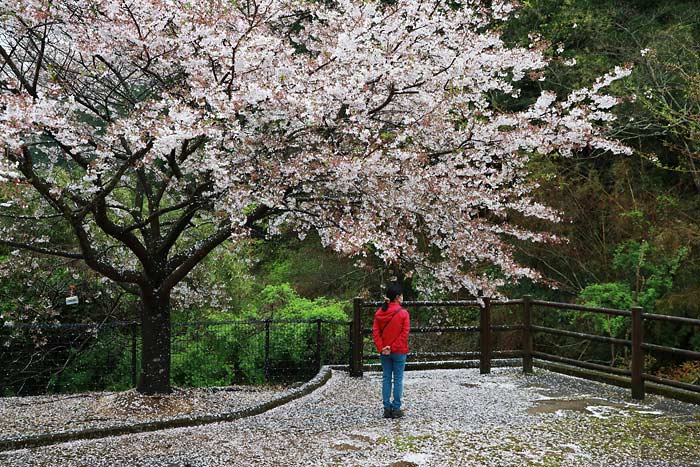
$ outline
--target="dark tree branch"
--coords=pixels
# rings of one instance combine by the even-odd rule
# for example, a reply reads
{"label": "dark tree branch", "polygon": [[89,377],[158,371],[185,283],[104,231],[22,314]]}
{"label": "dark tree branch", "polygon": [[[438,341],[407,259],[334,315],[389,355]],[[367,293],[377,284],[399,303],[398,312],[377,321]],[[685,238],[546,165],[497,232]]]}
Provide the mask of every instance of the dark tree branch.
{"label": "dark tree branch", "polygon": [[128,100],[131,105],[136,104],[137,100],[129,87],[126,80],[119,71],[112,64],[99,54],[94,57],[106,65],[112,72],[116,77],[120,85],[124,91],[124,97]]}
{"label": "dark tree branch", "polygon": [[10,160],[17,163],[20,170],[25,177],[28,183],[32,185],[52,208],[66,218],[72,217],[72,212],[59,197],[53,195],[50,191],[50,185],[38,176],[34,170],[31,153],[26,145],[22,149],[22,156],[18,158],[13,157],[10,152]]}
{"label": "dark tree branch", "polygon": [[168,293],[178,283],[218,245],[219,245],[229,238],[232,232],[230,224],[225,225],[217,233],[213,235],[189,249],[184,253],[176,256],[168,262],[168,266],[167,270],[170,272],[165,280],[160,284],[160,293]]}
{"label": "dark tree branch", "polygon": [[197,137],[191,140],[187,140],[183,141],[179,157],[176,159],[168,160],[171,171],[169,172],[164,172],[167,178],[159,187],[153,198],[153,203],[156,205],[160,205],[162,199],[169,185],[169,183],[173,176],[177,176],[179,179],[183,177],[179,164],[183,162],[192,154],[202,147],[206,140],[204,137]]}
{"label": "dark tree branch", "polygon": [[368,111],[368,115],[374,115],[379,112],[392,102],[391,101],[396,94],[396,91],[393,83],[389,85],[389,93],[385,100],[381,104],[374,108]]}
{"label": "dark tree branch", "polygon": [[0,239],[0,244],[15,248],[31,251],[47,255],[61,257],[65,258],[74,259],[84,260],[85,256],[80,253],[74,253],[61,251],[42,248],[38,247],[28,244]]}
{"label": "dark tree branch", "polygon": [[[116,188],[125,172],[139,159],[149,152],[154,142],[150,140],[145,147],[135,153],[131,154],[128,160],[123,163],[111,178],[108,184],[104,187],[100,186],[100,192],[96,194],[94,198],[85,204],[83,211],[86,212],[91,209],[92,209],[100,203]],[[99,183],[99,179],[98,181],[95,183]]]}
{"label": "dark tree branch", "polygon": [[111,181],[104,187],[100,191],[82,210],[88,209],[92,212],[96,222],[106,233],[123,244],[134,253],[144,267],[147,272],[152,272],[154,267],[153,261],[149,256],[147,250],[137,237],[131,233],[131,231],[123,228],[112,221],[107,214],[107,206],[105,199],[116,187],[127,169],[137,160],[147,153],[152,148],[152,141],[149,141],[145,147],[138,151],[132,154],[130,158],[125,162],[122,165],[112,177]]}
{"label": "dark tree branch", "polygon": [[137,287],[131,284],[122,282],[116,282],[117,286],[119,287],[126,292],[134,296],[139,296],[140,294],[140,289]]}
{"label": "dark tree branch", "polygon": [[165,214],[182,209],[188,206],[192,202],[188,200],[166,208],[161,209],[151,214],[145,220],[141,220],[137,223],[132,225],[125,228],[124,229],[125,232],[141,229],[151,223],[154,219],[162,216]]}
{"label": "dark tree branch", "polygon": [[44,27],[44,33],[41,39],[40,47],[38,53],[37,60],[36,58],[35,72],[34,77],[32,83],[32,89],[36,90],[37,88],[41,70],[41,65],[44,56],[46,44],[46,35],[48,27],[46,24]]}
{"label": "dark tree branch", "polygon": [[88,160],[81,155],[73,151],[73,148],[62,143],[56,138],[52,131],[48,130],[45,130],[46,134],[58,145],[64,153],[71,157],[79,166],[85,170],[87,170],[89,164]]}
{"label": "dark tree branch", "polygon": [[180,217],[169,231],[159,246],[157,253],[158,256],[165,258],[172,247],[202,206],[207,200],[199,199],[203,192],[212,187],[211,186],[211,182],[209,181],[196,188],[196,189],[191,198],[186,202],[189,209],[184,213]]}
{"label": "dark tree branch", "polygon": [[150,258],[147,250],[137,237],[130,232],[127,232],[121,227],[110,220],[107,214],[107,208],[103,198],[93,205],[92,211],[97,225],[107,234],[126,246],[129,250],[133,252],[142,264],[147,273],[152,272],[154,268],[152,258]]}
{"label": "dark tree branch", "polygon": [[49,184],[38,176],[34,170],[31,153],[25,146],[22,150],[22,156],[19,160],[18,168],[23,174],[28,182],[34,187],[53,209],[62,215],[70,224],[78,240],[83,255],[83,259],[87,265],[99,273],[117,282],[144,283],[143,277],[135,271],[119,270],[110,265],[100,261],[98,256],[93,247],[93,243],[82,225],[84,214],[75,214],[65,203],[61,197],[53,195]]}
{"label": "dark tree branch", "polygon": [[[173,175],[178,179],[180,179],[184,176],[176,160],[175,155],[175,149],[172,149],[170,153],[166,157],[167,162],[169,167]],[[184,146],[187,143],[183,143]]]}
{"label": "dark tree branch", "polygon": [[9,66],[15,76],[20,82],[25,89],[32,97],[37,98],[38,96],[36,89],[31,85],[22,72],[17,66],[12,59],[12,58],[0,44],[0,55],[5,61]]}
{"label": "dark tree branch", "polygon": [[[229,222],[221,226],[219,231],[202,242],[195,245],[186,251],[172,258],[168,263],[166,270],[170,273],[162,283],[159,290],[162,294],[168,292],[178,283],[198,264],[216,247],[222,243],[230,237],[232,233],[232,228]],[[252,227],[254,223],[264,218],[272,212],[271,209],[263,205],[258,208],[247,216],[245,227]]]}

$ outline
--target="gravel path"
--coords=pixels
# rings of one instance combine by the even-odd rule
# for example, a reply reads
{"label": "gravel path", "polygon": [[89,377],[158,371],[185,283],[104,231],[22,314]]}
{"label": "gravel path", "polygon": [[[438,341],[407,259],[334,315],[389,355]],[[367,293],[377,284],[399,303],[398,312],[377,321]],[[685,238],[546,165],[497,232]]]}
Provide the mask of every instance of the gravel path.
{"label": "gravel path", "polygon": [[533,375],[522,375],[518,369],[495,369],[491,375],[479,375],[478,370],[442,370],[407,372],[405,381],[406,419],[388,420],[381,418],[380,375],[368,372],[361,380],[336,371],[328,383],[310,395],[260,415],[233,422],[69,443],[49,447],[0,453],[2,467],[33,466],[59,467],[138,466],[196,467],[211,466],[338,466],[359,467],[478,466],[675,467],[700,466],[700,407],[652,396],[642,405],[629,400],[625,390],[539,370]]}
{"label": "gravel path", "polygon": [[122,392],[85,393],[72,395],[58,395],[0,398],[0,440],[13,439],[29,435],[57,433],[95,428],[104,428],[157,420],[162,420],[181,415],[194,417],[244,409],[269,400],[282,392],[283,388],[271,387],[232,386],[224,388],[191,389],[177,390],[170,396],[142,396],[134,390]]}

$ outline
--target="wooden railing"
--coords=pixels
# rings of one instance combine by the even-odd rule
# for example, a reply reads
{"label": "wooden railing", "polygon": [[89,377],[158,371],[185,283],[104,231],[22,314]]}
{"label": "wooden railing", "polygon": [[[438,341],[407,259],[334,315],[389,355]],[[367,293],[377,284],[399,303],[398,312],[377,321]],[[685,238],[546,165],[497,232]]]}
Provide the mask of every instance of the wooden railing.
{"label": "wooden railing", "polygon": [[[681,382],[645,373],[644,362],[645,352],[661,352],[686,358],[700,360],[700,352],[644,342],[644,326],[646,322],[661,321],[700,327],[700,319],[644,313],[641,307],[624,310],[538,300],[527,296],[516,300],[498,301],[485,298],[480,301],[422,301],[404,302],[405,308],[426,307],[457,308],[479,308],[479,326],[416,327],[411,329],[411,333],[448,332],[479,333],[479,352],[444,352],[422,353],[421,357],[454,358],[478,358],[481,374],[490,373],[492,357],[508,358],[522,357],[523,372],[532,373],[535,359],[628,378],[633,399],[644,399],[646,390],[645,381],[700,394],[700,385]],[[631,357],[629,368],[622,368],[574,359],[537,350],[536,334],[548,334],[630,347]],[[595,313],[629,318],[629,340],[568,330],[552,328],[533,324],[533,314],[536,308],[551,308],[565,311]],[[363,312],[367,309],[377,309],[383,302],[368,302],[358,298],[353,301],[353,319],[351,325],[351,352],[350,371],[352,376],[363,376],[363,361],[377,356],[363,354],[364,337],[371,334],[371,330],[362,326]],[[521,349],[495,352],[493,348],[493,334],[498,331],[521,331]],[[495,326],[492,321],[492,310],[493,306],[512,307],[521,307],[521,323]]]}

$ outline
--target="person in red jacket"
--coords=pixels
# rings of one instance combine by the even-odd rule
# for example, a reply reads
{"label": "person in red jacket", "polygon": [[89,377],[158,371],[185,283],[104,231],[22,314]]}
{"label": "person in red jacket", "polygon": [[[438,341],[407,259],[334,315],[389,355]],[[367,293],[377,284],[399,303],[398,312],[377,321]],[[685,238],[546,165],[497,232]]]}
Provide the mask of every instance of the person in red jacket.
{"label": "person in red jacket", "polygon": [[[403,376],[408,350],[408,338],[410,326],[410,318],[408,313],[401,305],[403,298],[401,287],[395,285],[391,285],[386,289],[385,304],[376,311],[373,326],[373,337],[376,348],[379,353],[383,372],[382,394],[385,418],[401,418],[404,414],[402,408]],[[390,399],[392,393],[392,374],[393,376],[393,403]]]}

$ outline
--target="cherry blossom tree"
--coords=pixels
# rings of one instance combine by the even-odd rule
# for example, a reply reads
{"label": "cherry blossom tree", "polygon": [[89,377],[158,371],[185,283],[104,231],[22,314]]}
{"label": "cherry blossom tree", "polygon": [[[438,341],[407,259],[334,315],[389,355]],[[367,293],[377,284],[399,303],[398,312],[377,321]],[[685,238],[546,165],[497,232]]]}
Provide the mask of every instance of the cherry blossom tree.
{"label": "cherry blossom tree", "polygon": [[[127,1],[75,0],[1,0],[0,9],[0,183],[13,186],[14,195],[2,208],[16,220],[0,232],[0,244],[41,254],[76,259],[140,297],[143,350],[139,391],[169,391],[170,302],[173,289],[220,243],[248,238],[270,238],[282,231],[317,232],[324,245],[346,255],[376,255],[388,263],[407,264],[452,290],[493,293],[502,281],[538,275],[514,261],[508,238],[547,241],[548,234],[524,230],[510,220],[517,215],[556,221],[557,213],[534,201],[526,167],[533,153],[570,155],[582,147],[625,153],[628,149],[606,138],[605,125],[617,100],[601,91],[629,71],[622,67],[562,99],[547,91],[521,112],[506,112],[492,105],[491,95],[518,96],[521,85],[541,75],[548,65],[539,47],[508,47],[494,28],[511,14],[515,6],[503,0],[358,1],[310,2],[299,0],[149,0]],[[35,227],[48,218],[57,219],[76,241],[55,241]],[[485,264],[498,267],[500,280],[482,271]]]}

